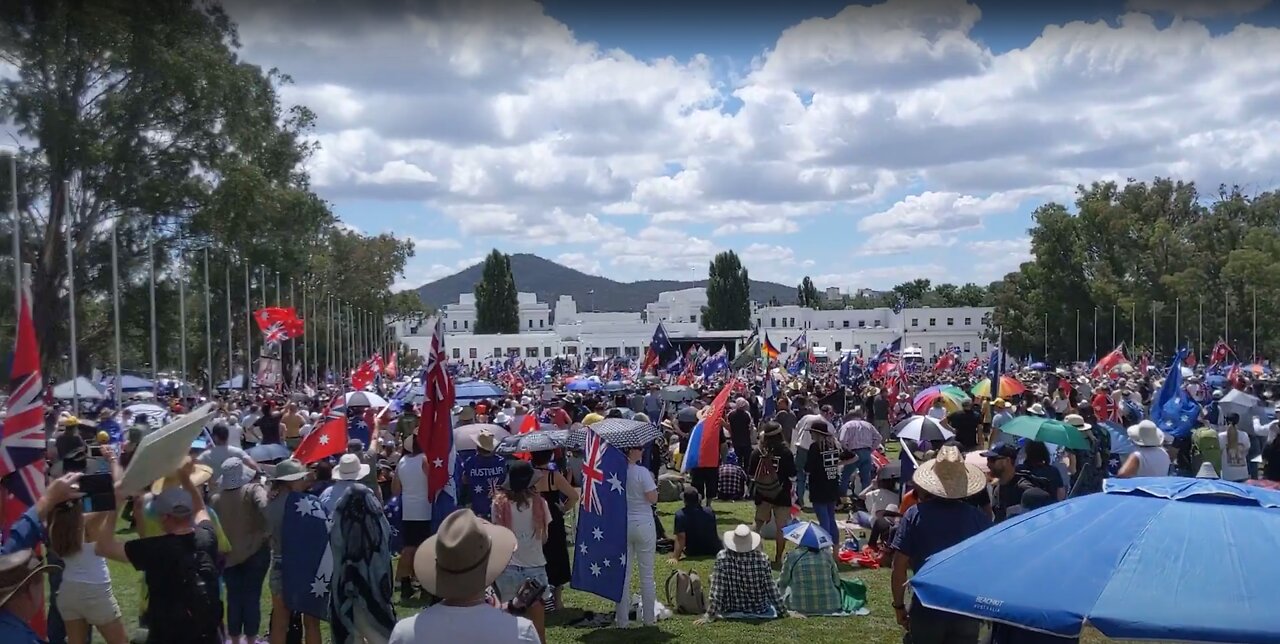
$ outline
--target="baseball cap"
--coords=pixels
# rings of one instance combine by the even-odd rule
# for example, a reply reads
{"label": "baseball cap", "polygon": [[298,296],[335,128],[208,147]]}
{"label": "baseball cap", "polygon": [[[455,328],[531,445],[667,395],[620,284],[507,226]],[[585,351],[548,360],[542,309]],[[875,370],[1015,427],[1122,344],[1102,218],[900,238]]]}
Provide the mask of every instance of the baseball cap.
{"label": "baseball cap", "polygon": [[999,442],[992,446],[990,450],[984,451],[981,455],[986,458],[1005,458],[1016,459],[1018,452],[1018,447],[1014,444]]}
{"label": "baseball cap", "polygon": [[192,512],[192,502],[190,494],[184,489],[180,487],[166,488],[151,498],[151,508],[156,514],[161,516],[168,515],[180,518],[190,516]]}

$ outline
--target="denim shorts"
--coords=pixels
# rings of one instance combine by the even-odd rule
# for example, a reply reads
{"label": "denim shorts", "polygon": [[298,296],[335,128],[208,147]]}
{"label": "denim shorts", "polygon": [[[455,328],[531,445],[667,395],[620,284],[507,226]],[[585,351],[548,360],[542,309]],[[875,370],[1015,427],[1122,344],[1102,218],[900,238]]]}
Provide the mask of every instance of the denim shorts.
{"label": "denim shorts", "polygon": [[524,581],[528,579],[533,579],[543,584],[545,588],[543,598],[550,597],[551,589],[545,566],[527,567],[508,565],[495,582],[501,601],[509,601],[514,598]]}

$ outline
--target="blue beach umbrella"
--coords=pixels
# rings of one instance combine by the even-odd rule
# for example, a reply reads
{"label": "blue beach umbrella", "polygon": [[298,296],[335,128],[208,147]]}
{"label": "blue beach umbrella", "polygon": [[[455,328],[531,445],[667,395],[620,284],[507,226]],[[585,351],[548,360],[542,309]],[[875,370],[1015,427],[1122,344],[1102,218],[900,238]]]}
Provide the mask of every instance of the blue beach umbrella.
{"label": "blue beach umbrella", "polygon": [[1078,497],[1044,507],[1000,524],[931,557],[911,581],[917,600],[928,607],[1063,637],[1079,637],[1086,622],[1111,639],[1261,644],[1275,642],[1280,631],[1280,612],[1264,607],[1280,567],[1280,492],[1217,480],[1159,477],[1106,481],[1103,493]]}

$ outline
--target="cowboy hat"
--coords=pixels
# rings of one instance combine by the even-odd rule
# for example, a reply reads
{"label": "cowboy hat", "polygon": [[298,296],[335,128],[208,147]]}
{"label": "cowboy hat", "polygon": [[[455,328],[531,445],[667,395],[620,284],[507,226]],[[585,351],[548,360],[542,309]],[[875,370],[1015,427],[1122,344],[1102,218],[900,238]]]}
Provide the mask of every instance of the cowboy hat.
{"label": "cowboy hat", "polygon": [[881,392],[881,389],[873,386],[869,388],[867,395],[871,397],[879,396]]}
{"label": "cowboy hat", "polygon": [[921,464],[915,473],[912,480],[917,487],[934,496],[947,499],[962,499],[981,491],[986,485],[986,476],[976,467],[966,463],[959,449],[954,445],[943,445],[935,458]]}
{"label": "cowboy hat", "polygon": [[464,509],[456,511],[443,520],[438,531],[418,548],[413,561],[414,572],[419,582],[428,593],[443,599],[468,599],[480,595],[502,574],[516,549],[517,541],[513,532],[480,519],[470,510]]}
{"label": "cowboy hat", "polygon": [[[208,482],[212,477],[212,467],[202,464],[195,464],[190,476],[192,484],[198,487]],[[181,483],[176,474],[172,474],[161,479],[157,479],[151,486],[150,491],[154,494],[159,494],[162,490],[180,487]]]}
{"label": "cowboy hat", "polygon": [[756,550],[760,547],[762,540],[761,535],[753,530],[748,526],[744,524],[739,524],[735,529],[722,533],[722,541],[725,548],[733,552],[744,553]]}
{"label": "cowboy hat", "polygon": [[46,563],[30,549],[24,549],[0,557],[0,606],[6,604],[17,592],[26,586],[29,581],[47,570],[60,568],[60,566]]}
{"label": "cowboy hat", "polygon": [[338,465],[332,470],[332,476],[334,480],[355,481],[361,480],[368,476],[371,470],[369,465],[361,462],[359,456],[355,454],[348,453],[342,455],[339,460]]}
{"label": "cowboy hat", "polygon": [[1085,422],[1082,416],[1078,414],[1069,414],[1064,417],[1065,423],[1074,427],[1080,431],[1086,431],[1091,429],[1092,425]]}
{"label": "cowboy hat", "polygon": [[497,443],[495,435],[490,430],[482,430],[475,436],[475,443],[478,449],[486,453],[492,453],[496,449]]}
{"label": "cowboy hat", "polygon": [[782,434],[783,431],[781,425],[775,422],[770,422],[768,423],[762,423],[761,430],[761,436],[774,436]]}
{"label": "cowboy hat", "polygon": [[1127,428],[1126,432],[1131,441],[1136,445],[1143,447],[1159,447],[1163,445],[1164,438],[1164,434],[1156,425],[1153,421],[1147,420],[1142,421]]}
{"label": "cowboy hat", "polygon": [[908,400],[910,397],[907,393],[903,392],[900,392],[897,396],[897,400]]}

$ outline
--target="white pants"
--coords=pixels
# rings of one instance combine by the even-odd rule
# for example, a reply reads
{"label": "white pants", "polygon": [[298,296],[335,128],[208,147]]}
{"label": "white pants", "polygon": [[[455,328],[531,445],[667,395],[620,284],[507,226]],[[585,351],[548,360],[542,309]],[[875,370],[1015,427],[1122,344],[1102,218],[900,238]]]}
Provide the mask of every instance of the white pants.
{"label": "white pants", "polygon": [[656,598],[656,586],[654,569],[656,549],[656,532],[652,517],[645,519],[629,519],[627,532],[628,552],[623,601],[616,604],[615,622],[619,627],[628,626],[631,595],[631,576],[638,566],[640,591],[642,601],[641,616],[644,624],[648,626],[656,624],[655,608]]}

